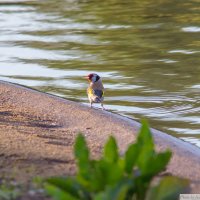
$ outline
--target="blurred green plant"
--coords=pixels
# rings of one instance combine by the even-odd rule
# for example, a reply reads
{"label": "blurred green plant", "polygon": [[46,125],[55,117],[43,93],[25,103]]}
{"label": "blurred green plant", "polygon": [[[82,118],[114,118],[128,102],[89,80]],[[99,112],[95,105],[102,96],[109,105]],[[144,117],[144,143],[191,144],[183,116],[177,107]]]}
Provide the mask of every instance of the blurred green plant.
{"label": "blurred green plant", "polygon": [[0,200],[16,200],[20,195],[21,194],[17,186],[6,183],[2,182],[4,183],[1,183],[0,188]]}
{"label": "blurred green plant", "polygon": [[168,150],[164,152],[158,153],[155,150],[153,139],[147,123],[143,122],[136,142],[130,145],[123,156],[119,156],[118,148],[114,137],[111,135],[104,147],[104,152],[100,160],[94,160],[90,158],[90,153],[83,135],[79,134],[75,141],[74,152],[77,162],[78,171],[76,177],[61,178],[57,177],[50,178],[46,180],[45,189],[49,195],[53,197],[56,200],[80,200],[78,199],[87,200],[174,200],[179,198],[179,194],[189,185],[187,180],[172,176],[167,176],[154,179],[160,172],[164,171],[171,157],[172,153]]}

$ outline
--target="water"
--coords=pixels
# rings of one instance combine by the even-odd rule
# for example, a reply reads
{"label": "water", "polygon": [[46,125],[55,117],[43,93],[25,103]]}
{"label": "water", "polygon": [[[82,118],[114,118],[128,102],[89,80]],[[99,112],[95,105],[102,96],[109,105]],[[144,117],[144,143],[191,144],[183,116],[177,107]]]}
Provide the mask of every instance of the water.
{"label": "water", "polygon": [[171,1],[167,0],[158,1],[154,0],[131,0],[123,1],[117,0],[95,1],[84,0],[80,1],[76,0],[15,1],[1,0],[0,8],[0,79],[22,84],[46,92],[84,103],[88,103],[86,94],[87,82],[83,77],[92,71],[102,75],[106,91],[105,105],[107,109],[135,119],[146,118],[150,121],[152,127],[159,129],[200,147],[200,74],[200,6],[198,0]]}

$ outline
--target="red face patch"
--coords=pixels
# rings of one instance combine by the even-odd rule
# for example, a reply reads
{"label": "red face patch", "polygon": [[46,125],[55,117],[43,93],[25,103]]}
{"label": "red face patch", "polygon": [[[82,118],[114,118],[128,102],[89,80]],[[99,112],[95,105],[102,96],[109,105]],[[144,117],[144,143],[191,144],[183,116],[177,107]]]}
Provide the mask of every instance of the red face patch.
{"label": "red face patch", "polygon": [[93,74],[90,74],[87,76],[89,80],[92,80]]}

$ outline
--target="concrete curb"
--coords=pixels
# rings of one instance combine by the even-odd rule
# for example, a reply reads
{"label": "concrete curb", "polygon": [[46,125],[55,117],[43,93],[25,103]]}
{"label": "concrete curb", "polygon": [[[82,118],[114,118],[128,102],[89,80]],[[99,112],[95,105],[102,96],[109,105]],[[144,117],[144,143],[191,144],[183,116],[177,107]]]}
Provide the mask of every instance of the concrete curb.
{"label": "concrete curb", "polygon": [[[122,152],[126,149],[129,143],[135,140],[137,131],[140,125],[139,123],[131,119],[105,111],[91,109],[85,105],[67,100],[48,94],[47,94],[18,85],[2,81],[0,81],[1,103],[1,109],[5,114],[7,107],[11,111],[17,113],[25,113],[42,120],[47,119],[51,121],[51,124],[48,124],[49,128],[54,128],[56,133],[56,128],[58,128],[58,133],[62,129],[66,129],[69,131],[76,133],[80,131],[85,134],[94,152],[99,146],[103,145],[107,138],[112,133],[118,141],[118,144]],[[191,180],[191,193],[196,193],[200,192],[200,149],[197,147],[157,130],[151,129],[156,143],[157,150],[171,149],[173,153],[173,157],[168,167],[167,172]],[[34,145],[30,151],[31,156],[34,152]],[[12,130],[16,128],[13,124],[12,126]],[[56,152],[57,156],[62,152]],[[44,130],[48,132],[48,127]],[[22,136],[26,139],[27,135]],[[34,141],[33,137],[30,141]],[[2,135],[1,130],[0,135]]]}

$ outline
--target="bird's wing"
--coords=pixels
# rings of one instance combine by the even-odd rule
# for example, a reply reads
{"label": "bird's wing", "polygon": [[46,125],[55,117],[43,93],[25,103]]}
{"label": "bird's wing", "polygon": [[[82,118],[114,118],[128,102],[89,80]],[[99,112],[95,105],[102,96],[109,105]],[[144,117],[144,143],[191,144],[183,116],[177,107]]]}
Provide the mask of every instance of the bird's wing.
{"label": "bird's wing", "polygon": [[88,96],[91,97],[97,97],[102,98],[104,95],[104,91],[103,90],[95,89],[94,89],[90,87],[88,87],[87,92]]}
{"label": "bird's wing", "polygon": [[96,89],[95,88],[94,93],[97,97],[102,98],[104,94],[103,90],[100,90]]}

